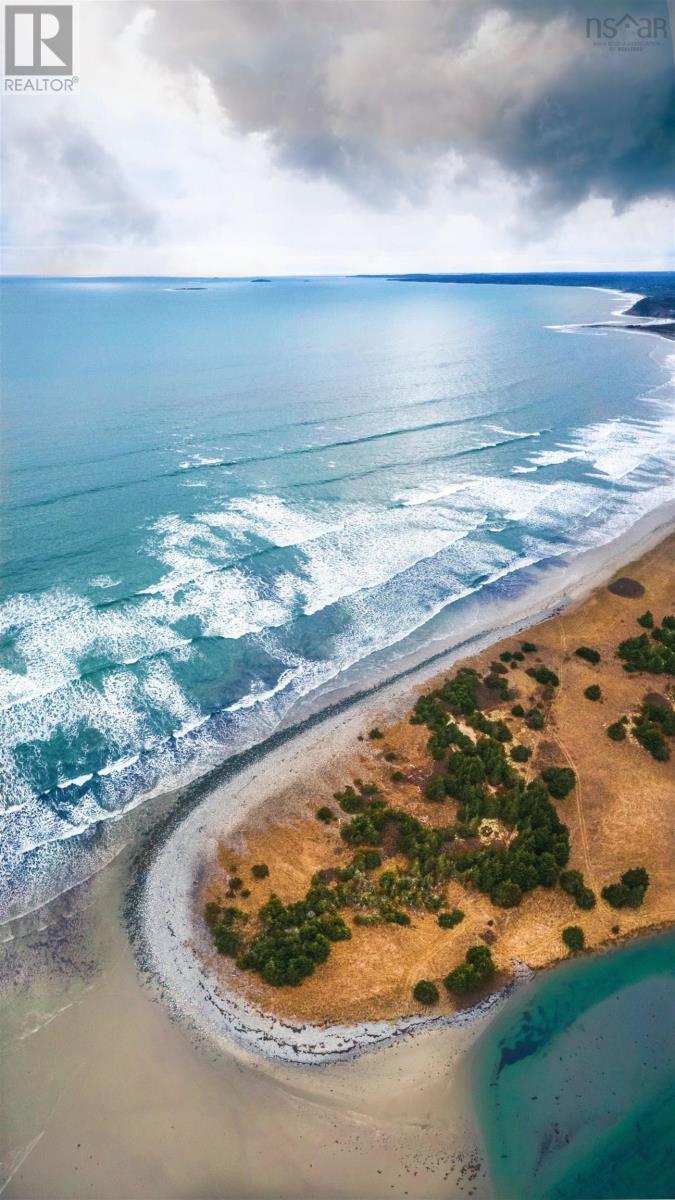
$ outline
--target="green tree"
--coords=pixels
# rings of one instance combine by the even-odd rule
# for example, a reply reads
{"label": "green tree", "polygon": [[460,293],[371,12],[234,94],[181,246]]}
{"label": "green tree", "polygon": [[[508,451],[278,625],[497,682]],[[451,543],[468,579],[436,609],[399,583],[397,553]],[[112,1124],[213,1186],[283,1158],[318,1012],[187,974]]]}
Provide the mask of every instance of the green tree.
{"label": "green tree", "polygon": [[527,747],[523,745],[516,745],[511,749],[510,754],[511,758],[516,762],[526,762],[531,757],[532,751]]}
{"label": "green tree", "polygon": [[618,908],[626,907],[637,908],[642,905],[650,880],[647,870],[643,867],[631,868],[623,873],[618,883],[611,884],[603,888],[601,893],[602,897],[611,907]]}
{"label": "green tree", "polygon": [[584,646],[576,648],[575,652],[576,656],[585,660],[594,665],[600,662],[601,656],[597,650]]}
{"label": "green tree", "polygon": [[455,927],[464,919],[465,915],[462,910],[456,908],[450,911],[439,912],[437,920],[439,927],[446,929]]}
{"label": "green tree", "polygon": [[562,940],[570,951],[574,953],[581,951],[584,947],[585,941],[585,937],[583,929],[578,926],[569,926],[562,930]]}
{"label": "green tree", "polygon": [[429,1006],[434,1005],[438,1002],[439,994],[437,987],[432,981],[426,980],[420,980],[415,986],[413,993],[414,999],[418,1002]]}
{"label": "green tree", "polygon": [[568,794],[574,788],[576,781],[575,773],[571,768],[551,766],[544,769],[541,773],[541,777],[546,785],[550,794],[556,799],[564,799]]}
{"label": "green tree", "polygon": [[486,983],[495,974],[495,968],[489,947],[483,944],[478,944],[473,946],[466,952],[465,961],[452,970],[444,979],[444,985],[450,993],[460,995],[475,991]]}

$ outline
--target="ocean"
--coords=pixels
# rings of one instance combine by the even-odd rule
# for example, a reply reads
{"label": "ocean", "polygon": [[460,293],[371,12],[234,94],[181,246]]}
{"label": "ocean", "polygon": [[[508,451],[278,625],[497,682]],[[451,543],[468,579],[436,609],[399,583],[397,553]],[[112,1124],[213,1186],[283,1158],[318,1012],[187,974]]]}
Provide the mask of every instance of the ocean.
{"label": "ocean", "polygon": [[15,278],[2,282],[2,583],[0,589],[0,757],[1,785],[0,916],[18,915],[90,874],[113,854],[118,819],[153,795],[178,787],[309,711],[463,638],[488,604],[523,595],[546,568],[604,544],[671,497],[675,450],[671,346],[657,337],[578,326],[617,318],[631,297],[585,287],[414,284],[375,279],[175,280],[171,279],[75,280]]}
{"label": "ocean", "polygon": [[539,975],[522,993],[517,993],[482,1037],[473,1054],[473,1086],[495,1194],[504,1200],[573,1200],[622,1200],[626,1197],[672,1198],[675,1193],[675,1161],[671,1152],[675,1135],[675,936],[672,932],[643,938],[606,953],[578,959]]}

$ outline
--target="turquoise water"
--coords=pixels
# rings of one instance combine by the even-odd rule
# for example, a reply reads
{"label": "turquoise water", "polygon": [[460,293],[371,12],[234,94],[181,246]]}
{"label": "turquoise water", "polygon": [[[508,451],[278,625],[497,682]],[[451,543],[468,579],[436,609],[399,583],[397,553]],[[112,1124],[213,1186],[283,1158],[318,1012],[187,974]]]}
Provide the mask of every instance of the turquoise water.
{"label": "turquoise water", "polygon": [[672,1198],[675,1191],[675,933],[635,941],[621,949],[568,963],[542,976],[510,1002],[476,1048],[474,1064],[475,1095],[496,1195],[502,1200],[581,1200],[585,1198]]}
{"label": "turquoise water", "polygon": [[641,335],[567,330],[569,323],[602,320],[622,303],[615,294],[576,287],[400,284],[379,280],[204,281],[193,291],[178,280],[14,280],[2,283],[2,583],[0,587],[0,764],[3,804],[0,844],[0,912],[19,911],[94,869],[117,816],[146,795],[192,777],[273,732],[308,697],[327,698],[348,672],[384,669],[407,654],[461,639],[468,617],[488,598],[517,596],[531,584],[530,570],[604,542],[660,503],[671,490],[674,451],[667,343]]}

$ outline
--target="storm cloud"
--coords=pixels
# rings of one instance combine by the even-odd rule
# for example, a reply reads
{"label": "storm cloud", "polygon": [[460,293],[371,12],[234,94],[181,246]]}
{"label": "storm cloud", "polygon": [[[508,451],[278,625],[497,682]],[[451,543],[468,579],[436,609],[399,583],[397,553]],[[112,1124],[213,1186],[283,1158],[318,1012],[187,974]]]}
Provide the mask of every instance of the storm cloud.
{"label": "storm cloud", "polygon": [[639,50],[628,47],[638,39],[630,22],[611,40],[587,38],[588,17],[622,17],[625,8],[570,0],[507,0],[498,6],[488,0],[195,0],[157,5],[146,48],[177,74],[196,70],[207,76],[234,131],[267,135],[279,162],[307,174],[333,179],[371,204],[387,206],[400,196],[422,199],[441,160],[453,164],[457,173],[479,171],[488,161],[518,181],[535,206],[546,212],[567,211],[589,197],[609,198],[619,210],[640,199],[673,196],[675,173],[675,133],[672,43],[664,0],[639,1],[630,8],[634,17],[665,18],[668,35],[639,40]]}

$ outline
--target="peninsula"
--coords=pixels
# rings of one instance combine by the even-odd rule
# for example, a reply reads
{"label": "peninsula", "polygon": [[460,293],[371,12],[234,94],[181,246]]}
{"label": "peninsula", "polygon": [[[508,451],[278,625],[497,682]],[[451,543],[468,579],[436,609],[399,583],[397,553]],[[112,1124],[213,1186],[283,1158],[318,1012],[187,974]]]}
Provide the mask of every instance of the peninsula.
{"label": "peninsula", "polygon": [[674,737],[673,684],[675,677],[675,535],[576,606],[461,663],[424,685],[414,705],[396,719],[378,714],[336,754],[307,757],[306,772],[289,787],[260,787],[265,798],[219,841],[197,891],[195,920],[208,933],[206,967],[228,991],[268,1013],[305,1022],[338,1024],[426,1013],[452,1013],[503,986],[519,963],[537,969],[578,951],[594,949],[675,920],[671,854]]}

